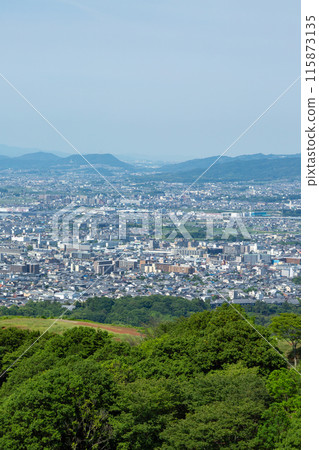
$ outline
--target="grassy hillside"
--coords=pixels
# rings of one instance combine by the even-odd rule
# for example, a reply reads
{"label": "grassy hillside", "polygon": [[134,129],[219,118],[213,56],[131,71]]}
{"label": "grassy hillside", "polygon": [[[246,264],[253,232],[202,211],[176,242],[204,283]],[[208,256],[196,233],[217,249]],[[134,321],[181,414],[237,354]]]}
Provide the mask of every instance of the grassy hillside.
{"label": "grassy hillside", "polygon": [[0,317],[0,329],[5,329],[10,327],[14,327],[22,329],[28,329],[32,331],[36,331],[43,332],[54,323],[54,324],[49,331],[59,334],[63,334],[67,330],[71,328],[82,326],[99,329],[108,332],[117,339],[125,340],[131,342],[139,342],[143,336],[140,330],[133,328],[83,321],[78,321],[59,319],[51,319],[27,317]]}

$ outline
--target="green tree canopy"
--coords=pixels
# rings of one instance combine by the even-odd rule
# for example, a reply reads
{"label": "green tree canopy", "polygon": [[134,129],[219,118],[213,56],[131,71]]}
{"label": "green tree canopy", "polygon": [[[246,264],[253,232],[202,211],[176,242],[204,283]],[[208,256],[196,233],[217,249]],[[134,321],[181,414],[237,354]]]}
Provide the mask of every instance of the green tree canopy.
{"label": "green tree canopy", "polygon": [[[101,448],[96,445],[101,440],[108,440],[110,436],[110,429],[107,412],[114,401],[115,395],[114,386],[108,373],[101,370],[97,363],[90,361],[79,361],[64,367],[58,367],[40,374],[26,381],[16,388],[15,392],[8,396],[1,406],[0,413],[0,448],[7,449],[22,449],[31,448],[35,450],[62,448]],[[85,443],[91,442],[90,446],[86,447]]]}
{"label": "green tree canopy", "polygon": [[274,334],[278,337],[287,341],[292,346],[293,350],[294,364],[297,365],[297,361],[296,354],[297,346],[301,340],[301,318],[299,315],[292,313],[283,313],[278,316],[274,317],[271,322],[270,328]]}
{"label": "green tree canopy", "polygon": [[[6,450],[97,449],[123,450],[184,449],[294,449],[300,447],[300,380],[296,371],[287,370],[285,360],[257,333],[256,329],[275,345],[269,330],[255,325],[240,306],[237,311],[226,304],[216,310],[199,312],[159,326],[153,334],[136,346],[114,339],[106,332],[86,327],[75,327],[60,335],[48,332],[38,341],[30,347],[38,335],[22,330],[0,329],[0,344],[3,368],[9,367],[25,350],[29,349],[7,372],[0,390],[0,448]],[[99,308],[99,300],[92,302],[93,308]],[[143,304],[151,309],[155,303]]]}

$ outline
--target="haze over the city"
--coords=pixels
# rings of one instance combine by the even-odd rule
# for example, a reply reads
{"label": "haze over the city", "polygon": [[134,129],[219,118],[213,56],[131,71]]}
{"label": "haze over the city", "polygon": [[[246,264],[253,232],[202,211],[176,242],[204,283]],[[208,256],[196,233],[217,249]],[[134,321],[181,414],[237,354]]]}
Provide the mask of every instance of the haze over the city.
{"label": "haze over the city", "polygon": [[[83,153],[111,153],[123,159],[144,158],[155,160],[177,161],[219,155],[299,76],[299,2],[288,0],[278,2],[273,0],[257,5],[252,0],[242,3],[232,0],[222,2],[181,0],[148,2],[144,0],[128,1],[65,1],[15,0],[1,5],[2,12],[0,22],[1,73]],[[299,82],[229,151],[229,156],[262,152],[280,154],[299,152]],[[67,145],[4,80],[0,79],[1,107],[0,111],[1,133],[0,143],[9,146],[73,153]]]}

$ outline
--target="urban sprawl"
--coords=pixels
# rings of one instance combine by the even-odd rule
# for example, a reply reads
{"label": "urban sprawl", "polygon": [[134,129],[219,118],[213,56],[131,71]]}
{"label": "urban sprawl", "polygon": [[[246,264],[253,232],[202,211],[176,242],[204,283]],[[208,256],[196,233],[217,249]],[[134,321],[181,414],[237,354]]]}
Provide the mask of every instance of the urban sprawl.
{"label": "urban sprawl", "polygon": [[73,303],[95,296],[118,298],[125,296],[146,296],[156,294],[182,297],[188,299],[198,298],[215,306],[227,301],[244,305],[258,301],[280,304],[286,302],[298,305],[300,296],[300,184],[295,182],[247,183],[226,182],[198,184],[187,190],[187,184],[125,179],[119,175],[110,179],[115,190],[95,174],[79,173],[49,176],[21,172],[15,175],[13,184],[11,173],[3,173],[0,179],[0,306],[23,305],[30,300],[37,301],[47,300],[60,302],[71,309]]}

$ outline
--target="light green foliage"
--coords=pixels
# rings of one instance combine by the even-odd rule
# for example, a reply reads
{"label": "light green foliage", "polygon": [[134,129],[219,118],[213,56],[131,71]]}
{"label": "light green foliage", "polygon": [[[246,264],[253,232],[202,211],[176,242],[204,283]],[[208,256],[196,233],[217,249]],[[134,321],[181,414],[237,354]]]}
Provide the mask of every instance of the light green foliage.
{"label": "light green foliage", "polygon": [[[6,450],[79,449],[142,450],[165,449],[249,449],[300,448],[300,381],[296,373],[286,369],[284,361],[236,311],[225,305],[217,310],[200,312],[157,327],[152,335],[136,346],[113,340],[107,333],[90,328],[72,328],[62,335],[48,334],[35,345],[8,372],[0,389],[0,448]],[[3,368],[7,367],[30,343],[31,333],[14,329],[0,331],[0,345]],[[259,327],[260,332],[272,341],[269,330]],[[245,316],[245,311],[239,307],[239,312]],[[99,300],[93,303],[100,308]]]}
{"label": "light green foliage", "polygon": [[79,442],[85,442],[93,432],[95,442],[98,438],[98,433],[103,429],[109,430],[107,423],[107,417],[104,411],[112,404],[114,396],[112,382],[108,373],[101,371],[96,363],[88,361],[80,361],[65,367],[54,368],[38,375],[17,386],[15,392],[7,397],[0,410],[0,422],[2,433],[0,440],[0,448],[7,449],[22,449],[26,448],[39,449],[62,448],[62,442],[65,448],[70,448]]}
{"label": "light green foliage", "polygon": [[294,370],[282,369],[273,371],[269,376],[267,382],[267,387],[273,401],[263,415],[263,423],[259,429],[257,441],[267,449],[300,449],[300,426],[301,408],[300,385],[300,377]]}
{"label": "light green foliage", "polygon": [[296,354],[297,346],[301,340],[301,318],[299,315],[292,313],[283,313],[273,318],[271,323],[270,328],[274,334],[280,338],[285,340],[292,345],[293,352],[294,363],[296,367],[297,361]]}

